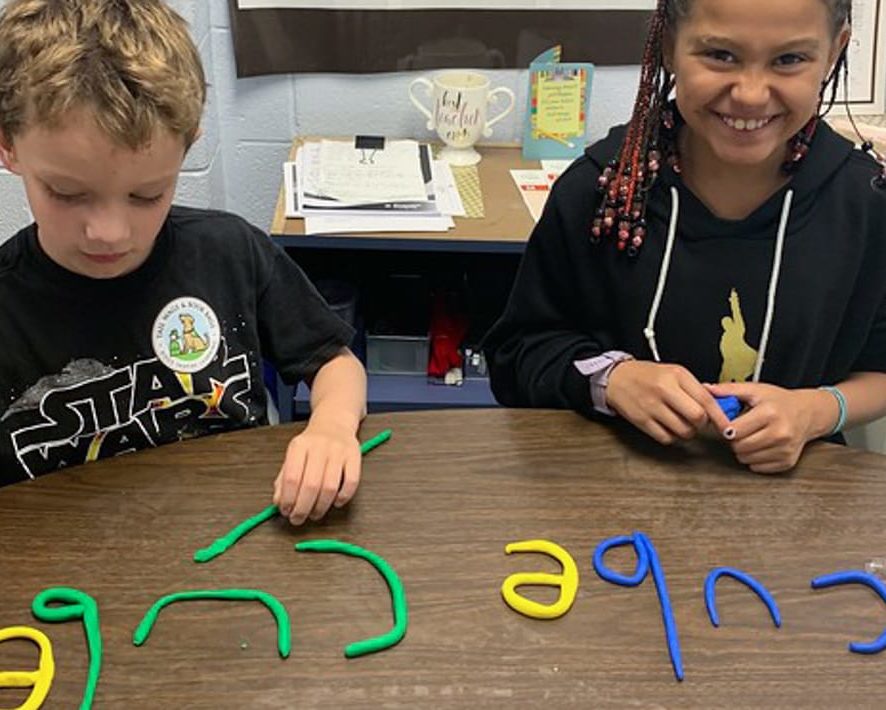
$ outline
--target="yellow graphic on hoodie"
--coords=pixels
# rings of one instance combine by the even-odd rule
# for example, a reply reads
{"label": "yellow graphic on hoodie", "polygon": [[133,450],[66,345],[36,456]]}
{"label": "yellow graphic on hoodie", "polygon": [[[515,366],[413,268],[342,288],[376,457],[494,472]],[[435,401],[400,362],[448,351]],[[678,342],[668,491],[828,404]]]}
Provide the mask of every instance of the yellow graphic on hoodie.
{"label": "yellow graphic on hoodie", "polygon": [[732,289],[729,298],[732,315],[721,318],[723,330],[720,342],[720,349],[723,359],[723,363],[718,382],[744,382],[749,380],[753,374],[758,352],[745,341],[746,328],[745,323],[741,310],[739,298],[736,290]]}

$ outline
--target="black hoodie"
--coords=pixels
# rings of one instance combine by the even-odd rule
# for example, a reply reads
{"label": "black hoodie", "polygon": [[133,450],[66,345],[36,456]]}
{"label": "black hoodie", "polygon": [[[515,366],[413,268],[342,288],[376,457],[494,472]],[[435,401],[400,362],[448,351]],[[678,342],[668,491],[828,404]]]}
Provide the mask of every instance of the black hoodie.
{"label": "black hoodie", "polygon": [[[494,395],[503,405],[566,408],[592,414],[588,381],[572,363],[611,350],[624,350],[641,359],[654,359],[650,341],[643,332],[654,309],[654,339],[661,361],[685,365],[701,382],[750,381],[759,355],[772,276],[775,270],[771,323],[759,380],[791,389],[841,382],[853,371],[886,371],[886,191],[872,184],[879,166],[824,124],[820,124],[809,153],[789,183],[742,221],[715,217],[670,169],[665,168],[650,193],[647,211],[648,235],[640,254],[634,260],[616,249],[613,239],[594,246],[589,239],[591,221],[599,200],[595,182],[605,166],[618,152],[625,128],[619,127],[589,149],[557,180],[542,216],[530,238],[505,311],[486,337],[485,347]],[[662,269],[674,192],[679,197],[675,235],[669,268]],[[790,203],[780,267],[773,270],[780,222],[786,201]],[[661,272],[666,279],[657,310],[652,307]]]}

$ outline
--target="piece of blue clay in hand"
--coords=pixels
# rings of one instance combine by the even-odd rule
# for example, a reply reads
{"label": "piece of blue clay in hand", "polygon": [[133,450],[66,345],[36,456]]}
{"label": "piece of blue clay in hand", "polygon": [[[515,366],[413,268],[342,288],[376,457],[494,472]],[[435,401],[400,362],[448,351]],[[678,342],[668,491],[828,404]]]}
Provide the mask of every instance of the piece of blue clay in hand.
{"label": "piece of blue clay in hand", "polygon": [[735,419],[740,413],[742,406],[737,397],[733,396],[728,396],[724,397],[719,397],[715,398],[718,405],[730,421]]}

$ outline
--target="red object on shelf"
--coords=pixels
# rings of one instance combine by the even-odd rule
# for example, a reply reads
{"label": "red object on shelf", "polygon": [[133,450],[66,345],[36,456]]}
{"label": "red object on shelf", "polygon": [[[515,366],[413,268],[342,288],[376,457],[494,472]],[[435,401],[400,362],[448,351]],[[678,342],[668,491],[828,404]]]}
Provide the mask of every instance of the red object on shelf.
{"label": "red object on shelf", "polygon": [[451,369],[462,366],[462,355],[459,348],[468,329],[468,318],[454,305],[457,299],[453,298],[448,298],[446,293],[438,292],[433,295],[429,328],[430,344],[430,353],[427,372],[429,376],[438,377],[444,377]]}

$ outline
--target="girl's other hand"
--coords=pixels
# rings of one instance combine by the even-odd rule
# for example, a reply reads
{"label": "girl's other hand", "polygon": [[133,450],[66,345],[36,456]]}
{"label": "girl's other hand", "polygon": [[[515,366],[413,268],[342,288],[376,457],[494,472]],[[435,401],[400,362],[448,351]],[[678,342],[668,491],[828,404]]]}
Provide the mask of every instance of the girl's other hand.
{"label": "girl's other hand", "polygon": [[824,422],[836,422],[839,413],[836,399],[828,392],[815,389],[787,389],[765,383],[724,383],[707,387],[714,396],[735,395],[747,409],[723,431],[739,461],[758,473],[780,473],[791,469],[796,465],[807,442],[826,434],[829,430]]}

